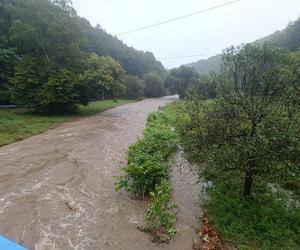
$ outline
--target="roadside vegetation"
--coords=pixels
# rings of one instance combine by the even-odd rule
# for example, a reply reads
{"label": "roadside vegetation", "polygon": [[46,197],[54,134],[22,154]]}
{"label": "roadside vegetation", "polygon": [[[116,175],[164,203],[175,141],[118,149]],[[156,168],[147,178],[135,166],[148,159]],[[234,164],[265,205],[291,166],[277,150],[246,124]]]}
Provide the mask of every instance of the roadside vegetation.
{"label": "roadside vegetation", "polygon": [[9,110],[0,110],[0,146],[6,145],[29,137],[46,131],[47,130],[54,127],[63,122],[72,120],[74,118],[86,116],[95,114],[120,105],[123,105],[134,101],[130,100],[122,100],[122,99],[115,102],[111,100],[92,102],[87,106],[79,106],[78,110],[75,114],[71,115],[57,116],[49,116],[33,113],[23,109]]}
{"label": "roadside vegetation", "polygon": [[175,113],[167,113],[163,110],[149,114],[146,130],[143,137],[130,147],[127,153],[127,165],[122,168],[123,175],[118,178],[116,185],[116,190],[124,189],[137,199],[150,199],[150,203],[144,215],[145,231],[149,231],[152,235],[154,240],[163,242],[167,242],[174,238],[177,232],[175,225],[176,217],[174,211],[175,205],[172,200],[172,187],[170,181],[170,168],[171,166],[170,157],[177,149],[178,140],[177,135],[170,124]]}
{"label": "roadside vegetation", "polygon": [[[232,47],[224,51],[222,68],[221,72],[199,77],[194,80],[192,84],[187,84],[181,78],[183,74],[168,77],[170,84],[177,88],[185,89],[185,100],[178,105],[177,112],[177,130],[180,136],[182,145],[189,160],[198,163],[200,176],[205,178],[208,183],[207,193],[208,197],[204,202],[204,207],[209,218],[224,241],[241,249],[300,249],[300,202],[299,198],[300,176],[300,98],[299,55],[267,43],[261,44],[255,43],[237,47]],[[182,67],[185,72],[191,76],[191,72]]]}

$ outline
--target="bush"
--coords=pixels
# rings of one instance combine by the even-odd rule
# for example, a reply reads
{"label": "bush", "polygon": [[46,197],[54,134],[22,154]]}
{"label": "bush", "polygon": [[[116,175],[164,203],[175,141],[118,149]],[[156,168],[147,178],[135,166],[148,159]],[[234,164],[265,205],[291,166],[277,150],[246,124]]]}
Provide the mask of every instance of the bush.
{"label": "bush", "polygon": [[154,191],[150,193],[151,198],[151,202],[145,213],[144,218],[146,224],[148,229],[156,239],[164,242],[174,238],[178,230],[174,227],[174,223],[176,220],[176,216],[173,210],[177,206],[172,200],[172,189],[171,185],[167,180],[163,180],[160,185],[157,185]]}
{"label": "bush", "polygon": [[169,169],[168,158],[177,149],[177,139],[174,131],[164,123],[165,119],[166,119],[161,111],[160,113],[154,113],[149,115],[147,127],[144,133],[144,138],[139,140],[128,149],[127,156],[128,165],[123,168],[125,175],[120,177],[117,184],[117,190],[124,188],[133,195],[138,198],[142,198],[147,195],[155,189],[156,185],[160,183],[162,179],[168,179]]}
{"label": "bush", "polygon": [[151,201],[144,216],[144,219],[147,227],[147,231],[150,231],[155,240],[168,241],[176,235],[177,231],[173,224],[177,218],[172,210],[175,206],[171,198],[172,188],[169,179],[170,166],[169,161],[169,156],[177,150],[177,135],[168,124],[170,121],[168,116],[162,111],[151,113],[148,117],[147,127],[144,133],[144,137],[131,146],[127,153],[127,158],[128,164],[122,169],[125,174],[117,179],[116,190],[124,189],[137,198],[143,198],[147,195],[150,195]]}

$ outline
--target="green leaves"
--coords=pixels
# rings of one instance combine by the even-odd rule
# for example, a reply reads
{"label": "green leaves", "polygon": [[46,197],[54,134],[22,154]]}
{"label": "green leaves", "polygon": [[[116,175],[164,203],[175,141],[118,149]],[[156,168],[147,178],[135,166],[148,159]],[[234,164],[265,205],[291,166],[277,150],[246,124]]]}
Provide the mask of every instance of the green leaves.
{"label": "green leaves", "polygon": [[124,73],[122,66],[115,60],[109,56],[103,56],[101,57],[93,53],[87,59],[87,69],[81,76],[81,80],[89,86],[90,90],[90,96],[96,98],[100,96],[104,91],[111,95],[115,97],[120,95],[124,92],[125,88],[121,83],[121,79]]}
{"label": "green leaves", "polygon": [[170,121],[163,111],[151,113],[148,117],[147,127],[144,133],[144,137],[131,146],[127,153],[127,158],[128,164],[122,170],[125,174],[119,177],[116,186],[116,190],[124,189],[137,198],[143,198],[150,195],[151,202],[144,216],[144,220],[148,231],[150,231],[155,240],[164,241],[168,241],[175,237],[177,230],[174,226],[176,218],[174,211],[175,205],[172,201],[172,188],[169,179],[169,173],[170,169],[169,162],[169,157],[177,150],[177,134],[167,125]]}
{"label": "green leaves", "polygon": [[160,184],[161,181],[169,178],[169,170],[168,159],[172,153],[176,151],[177,147],[177,140],[175,132],[170,129],[166,123],[163,113],[153,113],[149,115],[147,128],[144,133],[144,137],[128,148],[127,157],[128,165],[123,168],[125,175],[120,177],[117,186],[117,190],[124,188],[133,195],[138,198],[142,198],[154,190],[157,184]]}
{"label": "green leaves", "polygon": [[[78,16],[72,6],[72,0],[13,0],[2,0],[0,6],[0,102],[9,102],[10,95],[9,84],[10,78],[15,77],[12,81],[13,93],[12,100],[17,104],[28,104],[36,107],[43,112],[50,110],[48,103],[54,104],[53,100],[59,95],[55,92],[60,88],[56,84],[62,79],[62,88],[66,87],[66,91],[61,91],[64,95],[68,94],[68,100],[58,100],[55,110],[59,107],[63,107],[62,103],[69,103],[59,113],[73,111],[78,103],[87,104],[89,99],[99,99],[107,95],[111,98],[115,99],[125,93],[125,88],[121,81],[124,73],[123,66],[127,73],[143,77],[146,73],[153,72],[160,77],[164,77],[166,73],[161,63],[156,61],[152,53],[139,51],[127,46],[121,41],[105,32],[100,26],[94,27],[86,20]],[[150,82],[149,91],[154,91],[155,96],[160,96],[164,94],[164,85],[159,81]],[[67,83],[69,77],[62,71],[68,71],[74,80],[74,84]],[[131,91],[137,91],[138,98],[144,94],[138,88]],[[15,55],[20,57],[22,61],[16,65]],[[51,85],[55,88],[45,95]],[[42,105],[38,107],[41,103],[38,99],[44,99]],[[54,80],[55,73],[60,75]],[[51,83],[47,83],[51,76]]]}
{"label": "green leaves", "polygon": [[12,86],[12,97],[14,102],[19,104],[32,106],[37,112],[52,113],[69,113],[76,110],[76,104],[86,104],[88,97],[85,92],[85,88],[81,85],[82,83],[78,80],[77,75],[66,69],[61,69],[57,71],[53,72],[48,68],[48,63],[32,56],[23,56],[16,66],[14,77],[11,82]]}
{"label": "green leaves", "polygon": [[249,44],[238,48],[231,47],[225,51],[224,56],[223,74],[218,78],[218,98],[212,102],[206,101],[196,93],[191,93],[183,108],[179,126],[183,139],[183,143],[190,154],[205,165],[204,174],[212,180],[234,181],[234,175],[230,175],[238,171],[241,175],[246,172],[251,179],[256,175],[279,182],[284,176],[289,176],[294,179],[293,174],[299,175],[299,148],[299,111],[294,108],[297,102],[292,93],[298,93],[293,74],[293,66],[286,51],[268,44]]}
{"label": "green leaves", "polygon": [[10,101],[11,96],[11,92],[9,88],[9,81],[12,76],[14,72],[14,65],[18,58],[16,54],[14,49],[2,49],[0,46],[0,104],[9,104],[11,100]]}
{"label": "green leaves", "polygon": [[158,75],[154,73],[146,73],[143,78],[145,83],[145,94],[146,96],[151,98],[156,97],[160,97],[165,95],[165,88],[164,83],[161,77]]}
{"label": "green leaves", "polygon": [[181,66],[180,68],[172,69],[169,74],[166,80],[166,86],[170,91],[173,94],[178,94],[180,98],[184,98],[187,94],[188,89],[195,84],[198,80],[198,74],[194,68],[190,67]]}
{"label": "green leaves", "polygon": [[158,240],[164,242],[169,241],[174,238],[178,231],[179,230],[173,226],[176,220],[176,216],[174,210],[176,208],[176,204],[172,200],[172,189],[171,185],[167,180],[163,180],[160,184],[156,186],[154,191],[150,193],[151,202],[146,211],[144,215],[144,219],[148,229],[152,234],[154,236],[154,240]]}

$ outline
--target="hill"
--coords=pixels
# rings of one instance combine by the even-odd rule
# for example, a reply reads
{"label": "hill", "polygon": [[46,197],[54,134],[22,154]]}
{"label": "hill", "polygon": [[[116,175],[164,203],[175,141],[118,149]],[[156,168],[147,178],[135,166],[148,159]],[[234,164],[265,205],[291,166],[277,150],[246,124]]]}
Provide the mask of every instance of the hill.
{"label": "hill", "polygon": [[[300,17],[299,19],[289,24],[285,29],[281,31],[277,31],[274,33],[256,41],[257,42],[270,42],[294,52],[298,50],[300,45]],[[204,74],[208,73],[212,71],[218,71],[222,62],[222,55],[217,55],[211,57],[207,59],[200,60],[196,62],[185,65],[196,69],[199,74]]]}
{"label": "hill", "polygon": [[222,61],[222,55],[215,55],[217,56],[213,56],[207,59],[203,59],[198,61],[194,63],[187,64],[186,66],[195,68],[198,73],[202,75],[205,74],[206,74],[212,71],[218,71],[220,68]]}
{"label": "hill", "polygon": [[[42,65],[46,65],[43,70],[43,74],[51,72],[55,74],[62,68],[76,74],[82,73],[86,66],[86,59],[88,55],[94,53],[100,56],[110,56],[122,65],[127,75],[133,75],[141,77],[148,73],[154,73],[162,77],[166,76],[166,71],[162,64],[156,60],[153,54],[149,52],[139,51],[126,45],[116,37],[109,34],[99,26],[94,27],[85,19],[77,15],[76,11],[72,6],[71,0],[0,0],[0,103],[8,103],[10,99],[10,80],[14,75],[15,66],[17,61],[25,56],[36,58],[36,64]],[[33,68],[29,70],[35,71],[35,76],[40,69]]]}

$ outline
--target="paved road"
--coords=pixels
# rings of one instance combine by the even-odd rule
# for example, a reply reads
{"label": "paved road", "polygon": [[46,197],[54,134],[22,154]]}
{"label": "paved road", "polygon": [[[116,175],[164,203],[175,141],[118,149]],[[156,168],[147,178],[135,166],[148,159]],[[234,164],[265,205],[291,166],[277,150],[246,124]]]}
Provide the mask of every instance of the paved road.
{"label": "paved road", "polygon": [[118,107],[92,117],[82,119],[64,124],[43,134],[0,148],[0,233],[22,244],[31,249],[44,250],[52,249],[65,250],[73,249],[96,250],[115,250],[179,249],[191,249],[191,238],[186,242],[182,241],[183,234],[171,245],[159,246],[151,242],[148,235],[137,230],[136,226],[140,219],[140,212],[146,204],[142,202],[132,200],[124,193],[116,193],[113,188],[114,184],[113,177],[120,174],[119,167],[125,164],[124,154],[129,145],[133,143],[142,133],[145,126],[147,114],[174,100],[170,98],[160,98],[147,100]]}

